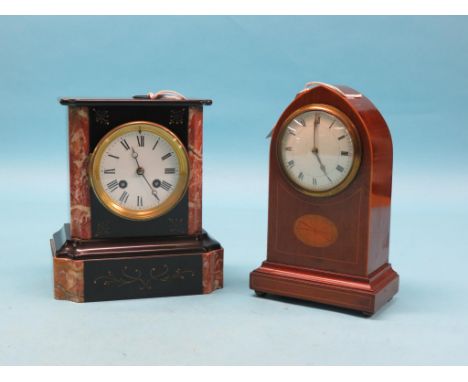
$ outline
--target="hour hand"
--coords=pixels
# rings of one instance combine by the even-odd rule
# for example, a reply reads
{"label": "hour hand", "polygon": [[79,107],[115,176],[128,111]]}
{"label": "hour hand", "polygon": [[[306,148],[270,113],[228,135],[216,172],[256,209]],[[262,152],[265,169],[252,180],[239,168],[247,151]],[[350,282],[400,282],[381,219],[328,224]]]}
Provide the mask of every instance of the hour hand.
{"label": "hour hand", "polygon": [[318,154],[318,150],[314,149],[313,148],[312,152],[318,160],[321,171],[325,174],[329,181],[332,182],[332,181],[328,175],[326,171],[326,168],[322,162]]}
{"label": "hour hand", "polygon": [[143,171],[142,173],[138,175],[141,175],[149,187],[153,196],[155,196],[159,203],[160,200],[157,194],[157,192],[152,186],[146,177]]}

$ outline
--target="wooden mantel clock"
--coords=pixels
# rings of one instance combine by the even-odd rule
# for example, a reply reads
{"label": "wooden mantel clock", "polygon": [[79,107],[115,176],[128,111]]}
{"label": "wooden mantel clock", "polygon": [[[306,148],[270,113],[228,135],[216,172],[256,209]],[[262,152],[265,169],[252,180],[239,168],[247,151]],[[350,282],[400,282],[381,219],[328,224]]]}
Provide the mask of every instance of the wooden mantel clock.
{"label": "wooden mantel clock", "polygon": [[392,171],[392,142],[388,127],[380,113],[368,99],[351,88],[310,82],[283,112],[272,132],[270,160],[268,235],[267,258],[260,267],[250,274],[250,287],[259,295],[271,294],[297,298],[359,311],[367,315],[374,313],[398,292],[399,277],[388,262]]}
{"label": "wooden mantel clock", "polygon": [[202,150],[203,106],[212,104],[211,100],[187,99],[174,91],[163,91],[158,93],[126,99],[79,99],[63,98],[60,103],[68,106],[69,126],[70,200],[71,219],[51,240],[54,270],[54,289],[56,298],[79,302],[134,298],[209,293],[223,285],[223,248],[202,229]]}

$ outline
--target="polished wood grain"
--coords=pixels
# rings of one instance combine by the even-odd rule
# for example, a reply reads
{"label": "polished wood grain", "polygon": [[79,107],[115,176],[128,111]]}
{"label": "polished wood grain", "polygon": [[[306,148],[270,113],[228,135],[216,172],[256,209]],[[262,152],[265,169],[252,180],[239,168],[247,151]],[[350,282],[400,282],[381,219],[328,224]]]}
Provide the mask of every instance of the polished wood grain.
{"label": "polished wood grain", "polygon": [[[392,176],[392,142],[389,130],[383,118],[375,106],[365,97],[347,97],[337,90],[322,85],[300,93],[281,115],[273,131],[270,150],[270,174],[267,261],[251,274],[251,288],[257,291],[301,298],[359,310],[371,315],[382,305],[381,300],[389,299],[398,289],[398,276],[388,263],[389,251],[390,211]],[[321,198],[308,196],[292,187],[281,170],[276,150],[282,125],[295,110],[310,104],[325,104],[339,109],[351,120],[358,132],[362,148],[361,163],[357,175],[347,188],[335,195]],[[312,245],[297,235],[297,222],[309,215],[322,217],[324,221],[331,221],[334,227],[324,229],[324,224],[315,224],[313,233],[316,242],[327,245]],[[346,93],[358,93],[351,88],[340,87]],[[377,275],[382,282],[377,283],[373,281]],[[366,289],[359,288],[358,285],[364,285]]]}

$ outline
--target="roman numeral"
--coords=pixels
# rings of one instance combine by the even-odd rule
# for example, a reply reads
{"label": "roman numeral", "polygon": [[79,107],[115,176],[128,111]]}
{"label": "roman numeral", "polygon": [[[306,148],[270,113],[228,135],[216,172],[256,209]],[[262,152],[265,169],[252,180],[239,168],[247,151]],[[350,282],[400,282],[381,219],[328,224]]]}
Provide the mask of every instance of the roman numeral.
{"label": "roman numeral", "polygon": [[304,179],[304,175],[303,172],[300,172],[298,176],[299,179],[302,180]]}
{"label": "roman numeral", "polygon": [[114,180],[112,181],[107,184],[107,188],[112,192],[116,190],[118,187],[118,181],[116,180]]}
{"label": "roman numeral", "polygon": [[175,168],[165,168],[165,174],[175,174]]}
{"label": "roman numeral", "polygon": [[345,171],[344,170],[344,169],[341,165],[337,165],[336,169],[341,172]]}
{"label": "roman numeral", "polygon": [[341,156],[348,156],[349,154],[349,152],[347,151],[341,151]]}
{"label": "roman numeral", "polygon": [[167,191],[169,191],[171,188],[172,186],[173,185],[165,181],[162,181],[161,186],[161,187]]}
{"label": "roman numeral", "polygon": [[338,137],[338,140],[341,140],[345,138],[345,135],[341,135],[343,136]]}
{"label": "roman numeral", "polygon": [[142,196],[137,196],[137,206],[139,207],[143,207],[143,200]]}
{"label": "roman numeral", "polygon": [[115,174],[115,168],[113,169],[106,169],[104,170],[104,174]]}
{"label": "roman numeral", "polygon": [[127,191],[124,191],[121,195],[119,199],[120,202],[125,204],[127,201],[129,197],[129,195]]}
{"label": "roman numeral", "polygon": [[145,141],[144,139],[145,137],[141,135],[137,135],[138,146],[140,147],[144,147],[144,143]]}
{"label": "roman numeral", "polygon": [[108,154],[108,156],[116,159],[119,159],[119,157],[111,154]]}
{"label": "roman numeral", "polygon": [[154,145],[152,149],[154,151],[158,144],[160,140],[159,138],[158,138]]}
{"label": "roman numeral", "polygon": [[296,135],[296,130],[291,128],[288,126],[288,133],[294,136]]}
{"label": "roman numeral", "polygon": [[172,156],[172,153],[168,153],[166,154],[160,158],[163,160],[165,160]]}
{"label": "roman numeral", "polygon": [[294,119],[294,123],[295,122],[303,127],[307,126],[306,125],[304,120],[302,119]]}
{"label": "roman numeral", "polygon": [[318,179],[314,178],[312,180],[313,185],[316,186],[317,184],[317,180]]}
{"label": "roman numeral", "polygon": [[127,141],[124,139],[120,141],[120,142],[126,150],[129,150],[130,148],[130,146],[129,146]]}
{"label": "roman numeral", "polygon": [[294,160],[290,160],[287,164],[288,164],[288,168],[290,168],[294,167],[295,163]]}
{"label": "roman numeral", "polygon": [[290,146],[286,147],[285,146],[285,151],[292,151],[292,147]]}
{"label": "roman numeral", "polygon": [[318,113],[315,113],[315,118],[314,122],[316,126],[320,124],[321,117],[320,116]]}

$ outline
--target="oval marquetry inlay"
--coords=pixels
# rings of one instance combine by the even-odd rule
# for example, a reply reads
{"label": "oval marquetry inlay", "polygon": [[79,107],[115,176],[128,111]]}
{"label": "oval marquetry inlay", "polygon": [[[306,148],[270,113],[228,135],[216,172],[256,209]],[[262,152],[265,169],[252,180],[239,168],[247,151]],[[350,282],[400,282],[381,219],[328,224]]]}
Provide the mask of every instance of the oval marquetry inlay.
{"label": "oval marquetry inlay", "polygon": [[294,234],[301,242],[308,246],[315,247],[327,247],[334,243],[338,236],[338,231],[336,225],[326,217],[319,215],[308,214],[300,217],[294,222]]}

